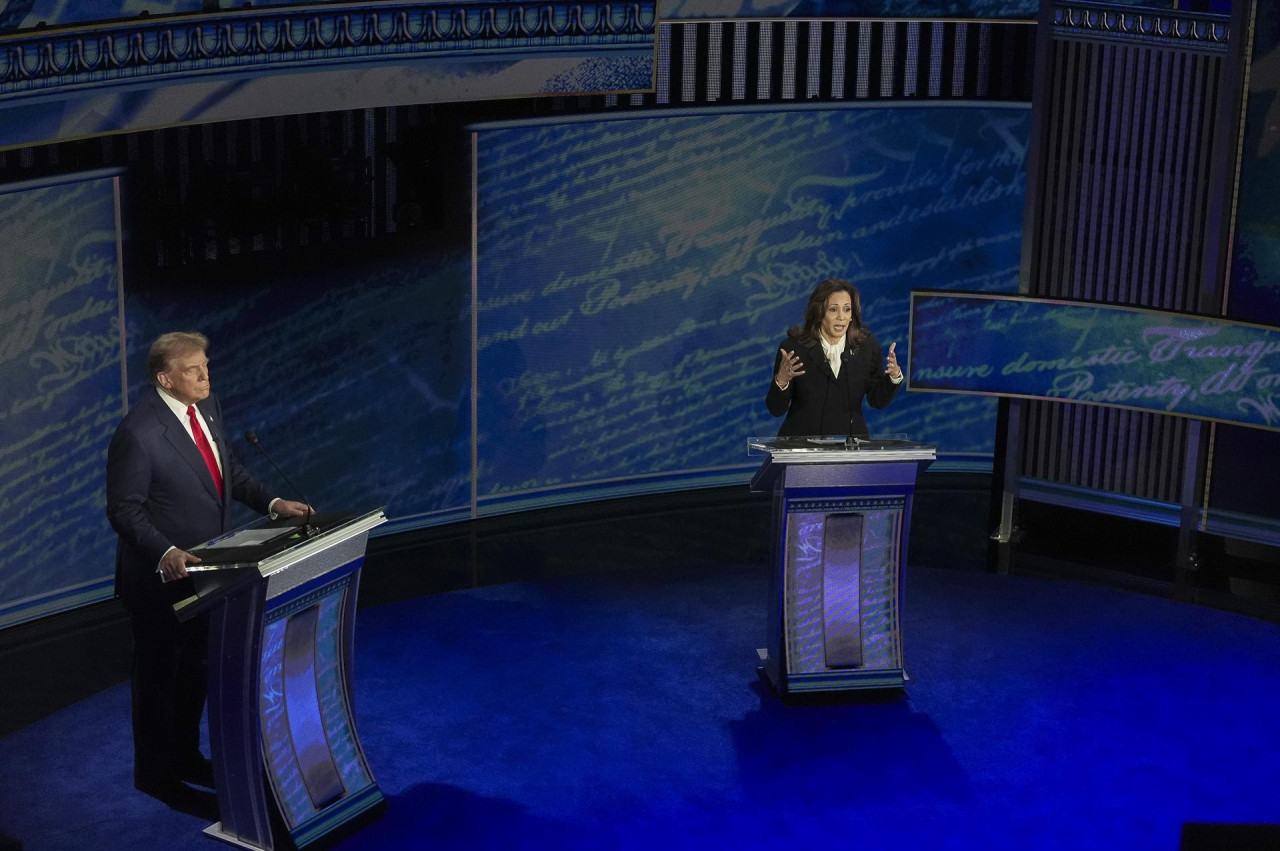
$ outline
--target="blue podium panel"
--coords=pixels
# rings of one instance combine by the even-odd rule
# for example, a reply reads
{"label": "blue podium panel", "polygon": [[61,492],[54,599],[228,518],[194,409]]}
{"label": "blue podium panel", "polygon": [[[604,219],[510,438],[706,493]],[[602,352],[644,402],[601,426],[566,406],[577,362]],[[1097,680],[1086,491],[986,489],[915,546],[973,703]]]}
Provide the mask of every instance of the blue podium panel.
{"label": "blue podium panel", "polygon": [[[899,537],[906,499],[896,499],[896,507],[887,507],[883,498],[809,500],[804,498],[787,501],[784,592],[786,619],[785,646],[789,691],[802,690],[807,682],[829,687],[844,683],[854,688],[872,672],[896,671],[901,685],[902,658],[899,637]],[[877,686],[884,679],[876,673]]]}
{"label": "blue podium panel", "polygon": [[788,440],[762,442],[770,456],[752,482],[753,489],[773,491],[775,570],[771,586],[768,646],[760,651],[762,671],[778,694],[893,688],[905,686],[901,630],[902,572],[904,568],[912,495],[917,475],[935,458],[935,448],[901,441],[865,442],[856,446],[816,451]]}
{"label": "blue podium panel", "polygon": [[864,516],[855,512],[824,516],[821,566],[822,584],[823,664],[825,668],[856,668],[863,665],[864,654],[861,626],[861,592],[862,544]]}
{"label": "blue podium panel", "polygon": [[355,610],[355,583],[363,558],[335,571],[347,575],[282,601],[273,601],[266,615],[261,665],[260,706],[266,774],[291,837],[300,848],[383,800],[356,737],[343,651],[344,634]]}
{"label": "blue podium panel", "polygon": [[206,829],[206,834],[242,848],[273,849],[284,831],[293,847],[301,848],[327,837],[384,802],[356,733],[351,680],[358,584],[369,530],[385,520],[380,510],[341,523],[260,561],[231,563],[207,579],[195,574],[211,591],[207,600],[191,599],[188,611],[210,609],[210,738],[221,821]]}

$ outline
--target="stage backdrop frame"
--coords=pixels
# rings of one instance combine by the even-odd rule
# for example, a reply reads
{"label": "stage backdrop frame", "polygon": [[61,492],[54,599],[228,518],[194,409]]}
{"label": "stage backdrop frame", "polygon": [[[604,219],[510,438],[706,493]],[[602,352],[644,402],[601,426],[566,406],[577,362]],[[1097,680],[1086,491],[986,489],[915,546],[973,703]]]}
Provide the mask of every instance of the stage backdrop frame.
{"label": "stage backdrop frame", "polygon": [[0,536],[4,543],[0,565],[0,628],[113,597],[115,536],[104,514],[107,437],[127,408],[119,170],[110,168],[0,186],[0,233],[7,248],[0,263],[0,400],[0,503],[3,507]]}

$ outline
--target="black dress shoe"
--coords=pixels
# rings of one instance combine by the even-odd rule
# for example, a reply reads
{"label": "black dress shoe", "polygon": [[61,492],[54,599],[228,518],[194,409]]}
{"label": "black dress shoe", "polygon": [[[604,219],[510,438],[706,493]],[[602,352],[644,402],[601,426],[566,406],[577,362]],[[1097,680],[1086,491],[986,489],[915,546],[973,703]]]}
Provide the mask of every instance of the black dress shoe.
{"label": "black dress shoe", "polygon": [[199,786],[209,789],[215,789],[214,769],[210,760],[201,756],[183,762],[177,772],[178,779]]}
{"label": "black dress shoe", "polygon": [[135,780],[136,789],[162,802],[172,809],[211,821],[219,821],[219,815],[216,796],[211,792],[195,789],[179,781],[156,782],[140,781]]}

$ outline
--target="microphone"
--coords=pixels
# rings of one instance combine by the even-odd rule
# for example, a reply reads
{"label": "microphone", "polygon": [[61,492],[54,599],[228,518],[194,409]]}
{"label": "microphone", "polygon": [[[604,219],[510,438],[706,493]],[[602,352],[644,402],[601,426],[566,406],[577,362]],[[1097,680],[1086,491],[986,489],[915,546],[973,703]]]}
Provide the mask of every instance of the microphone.
{"label": "microphone", "polygon": [[269,455],[261,444],[255,432],[249,430],[244,433],[244,437],[247,442],[256,447],[286,483],[299,496],[307,509],[302,529],[305,536],[310,539],[319,533],[319,529],[311,525],[312,513],[310,503],[300,489],[290,480]]}

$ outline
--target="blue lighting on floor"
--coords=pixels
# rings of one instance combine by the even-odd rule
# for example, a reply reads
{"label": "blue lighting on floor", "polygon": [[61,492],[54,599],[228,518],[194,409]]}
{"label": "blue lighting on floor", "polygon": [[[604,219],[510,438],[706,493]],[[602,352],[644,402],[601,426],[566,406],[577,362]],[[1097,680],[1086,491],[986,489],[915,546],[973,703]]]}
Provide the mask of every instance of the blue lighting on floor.
{"label": "blue lighting on floor", "polygon": [[[731,567],[628,572],[501,585],[425,597],[363,610],[357,626],[355,692],[360,736],[389,807],[385,815],[339,845],[343,849],[428,848],[442,849],[767,847],[1054,849],[1177,849],[1184,822],[1280,823],[1280,727],[1273,722],[1280,693],[1280,626],[1195,606],[1073,583],[919,568],[908,571],[904,615],[907,699],[890,703],[783,705],[762,690],[753,668],[764,638],[767,579],[760,568]],[[0,741],[0,828],[34,849],[214,847],[199,823],[131,790],[127,687],[121,683]]]}

